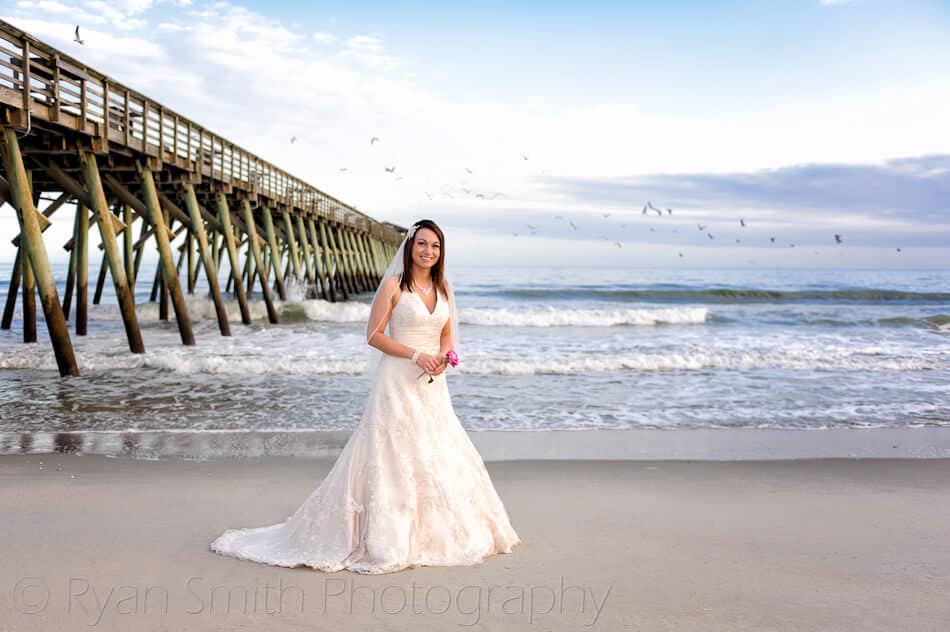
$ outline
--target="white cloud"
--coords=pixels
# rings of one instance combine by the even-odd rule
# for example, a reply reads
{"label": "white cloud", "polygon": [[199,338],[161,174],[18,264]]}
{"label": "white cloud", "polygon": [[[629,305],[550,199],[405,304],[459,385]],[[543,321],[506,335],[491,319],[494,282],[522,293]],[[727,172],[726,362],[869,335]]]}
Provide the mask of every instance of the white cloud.
{"label": "white cloud", "polygon": [[[574,104],[467,99],[441,93],[405,72],[390,72],[405,65],[379,35],[361,34],[346,38],[328,33],[298,32],[283,22],[227,2],[203,4],[179,18],[163,14],[157,28],[137,30],[138,36],[119,36],[114,28],[84,28],[85,47],[71,43],[73,24],[65,24],[57,2],[54,8],[40,10],[38,2],[20,2],[21,13],[6,19],[279,166],[375,217],[401,222],[425,215],[464,227],[469,218],[480,217],[481,230],[510,235],[510,223],[524,217],[563,214],[594,217],[605,208],[548,187],[542,175],[604,178],[651,174],[742,172],[817,162],[864,163],[944,151],[950,146],[950,128],[944,125],[943,105],[950,100],[950,83],[915,80],[834,100],[816,94],[766,110],[738,104],[726,114],[676,113],[646,110],[632,102]],[[121,18],[149,21],[152,2],[124,2],[111,13],[94,2],[100,22]],[[578,240],[582,245],[564,249],[581,255],[595,237],[576,233],[558,241]],[[506,244],[508,253],[531,248],[523,238]],[[695,208],[695,214],[715,215],[717,208]],[[384,167],[396,165],[395,174],[385,173]],[[633,255],[619,249],[611,257]],[[370,146],[372,135],[383,140]]]}
{"label": "white cloud", "polygon": [[373,70],[382,71],[390,71],[399,66],[398,60],[385,52],[382,40],[376,36],[368,35],[358,35],[347,39],[344,43],[344,50],[339,53],[338,58],[353,60]]}
{"label": "white cloud", "polygon": [[332,43],[337,40],[336,36],[331,33],[321,31],[313,33],[312,37],[314,41],[321,43]]}
{"label": "white cloud", "polygon": [[854,0],[819,0],[819,4],[822,6],[828,6],[852,3]]}

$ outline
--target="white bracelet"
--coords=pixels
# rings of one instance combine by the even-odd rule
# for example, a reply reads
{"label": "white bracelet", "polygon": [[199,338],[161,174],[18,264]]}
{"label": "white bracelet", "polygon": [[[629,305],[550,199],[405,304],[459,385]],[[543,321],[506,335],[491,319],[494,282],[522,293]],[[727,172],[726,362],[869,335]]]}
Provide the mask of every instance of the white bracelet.
{"label": "white bracelet", "polygon": [[415,350],[410,358],[412,363],[415,364],[420,352],[419,350]]}

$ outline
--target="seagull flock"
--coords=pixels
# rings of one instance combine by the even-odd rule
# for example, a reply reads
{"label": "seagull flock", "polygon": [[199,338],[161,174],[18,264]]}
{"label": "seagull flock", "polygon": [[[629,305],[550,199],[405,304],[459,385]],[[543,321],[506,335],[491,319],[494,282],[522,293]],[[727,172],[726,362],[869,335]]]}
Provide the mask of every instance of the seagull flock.
{"label": "seagull flock", "polygon": [[[648,200],[642,207],[641,215],[645,216],[652,212],[659,217],[671,217],[674,211],[670,208],[661,209],[653,205],[652,201]],[[506,196],[498,192],[488,195],[484,193],[476,193],[467,188],[462,188],[463,192],[472,197],[483,200],[492,200]],[[553,219],[567,222],[571,229],[576,232],[583,229],[572,220],[566,218],[562,215],[554,215]],[[74,42],[80,45],[86,44],[80,34],[80,26],[76,24],[74,32]],[[599,238],[603,240],[610,241],[618,248],[623,248],[623,243],[602,233]],[[697,224],[698,230],[705,233],[708,240],[712,240],[716,237],[710,232],[706,231],[707,225]],[[539,226],[526,223],[530,235],[537,235]],[[836,245],[843,244],[842,234],[834,233],[833,238]],[[383,167],[386,173],[395,174],[396,164]],[[374,145],[382,140],[377,136],[371,136],[369,145]],[[738,223],[741,228],[747,228],[745,218],[739,218]],[[600,215],[606,220],[615,213],[605,212]],[[291,144],[296,144],[298,136],[291,136],[289,140]],[[467,166],[463,168],[467,174],[471,175],[475,172]],[[528,161],[529,157],[525,153],[519,154],[523,161]],[[773,245],[776,241],[776,236],[769,236],[769,242]],[[339,172],[349,172],[349,167],[339,167]],[[451,194],[443,190],[442,194],[449,198],[454,199]],[[429,192],[424,192],[428,199],[433,200],[433,195]],[[649,227],[649,232],[656,232],[655,227]],[[684,257],[683,252],[679,251],[677,257]],[[513,236],[518,237],[520,232],[512,232]],[[735,238],[735,243],[741,243],[740,238]],[[790,242],[788,246],[794,248],[795,244]],[[902,252],[901,248],[897,247],[895,252]],[[626,228],[627,224],[623,223],[619,227]],[[394,180],[403,180],[402,175]],[[670,232],[678,233],[678,229],[674,229]]]}

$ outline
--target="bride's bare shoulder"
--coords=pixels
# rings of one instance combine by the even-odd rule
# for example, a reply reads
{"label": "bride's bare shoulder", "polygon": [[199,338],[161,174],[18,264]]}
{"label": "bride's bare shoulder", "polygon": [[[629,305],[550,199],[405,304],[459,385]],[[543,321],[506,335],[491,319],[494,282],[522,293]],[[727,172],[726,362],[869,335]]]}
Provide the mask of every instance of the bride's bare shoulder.
{"label": "bride's bare shoulder", "polygon": [[396,276],[387,278],[384,282],[384,292],[390,296],[391,305],[395,305],[401,294],[400,279]]}

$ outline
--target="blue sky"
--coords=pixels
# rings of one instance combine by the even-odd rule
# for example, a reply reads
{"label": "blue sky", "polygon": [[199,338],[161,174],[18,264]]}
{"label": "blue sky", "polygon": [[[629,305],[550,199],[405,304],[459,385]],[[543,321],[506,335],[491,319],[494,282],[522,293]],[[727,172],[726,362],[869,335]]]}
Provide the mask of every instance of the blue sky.
{"label": "blue sky", "polygon": [[[796,242],[795,266],[944,267],[950,263],[950,128],[944,123],[950,94],[950,8],[942,2],[845,1],[504,3],[214,2],[171,0],[22,0],[0,3],[0,16],[378,218],[404,223],[427,216],[444,225],[456,264],[553,264],[565,260],[585,265],[789,266],[788,243]],[[63,213],[46,235],[53,244],[67,240],[72,218]],[[662,218],[640,212],[647,200],[675,212]],[[13,211],[0,212],[0,231],[16,231]],[[74,23],[80,22],[86,45],[71,42]],[[8,239],[0,259],[13,258]]]}

